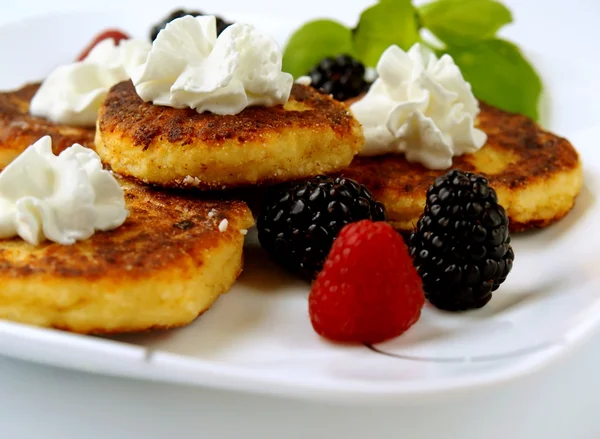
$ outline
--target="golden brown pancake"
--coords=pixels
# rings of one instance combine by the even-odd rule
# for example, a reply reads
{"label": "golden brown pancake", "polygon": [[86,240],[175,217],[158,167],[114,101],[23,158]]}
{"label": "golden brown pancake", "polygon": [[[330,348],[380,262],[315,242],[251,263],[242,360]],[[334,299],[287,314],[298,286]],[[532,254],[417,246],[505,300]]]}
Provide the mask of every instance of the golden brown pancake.
{"label": "golden brown pancake", "polygon": [[[89,239],[67,247],[51,242],[35,247],[18,238],[0,241],[0,318],[46,327],[57,328],[74,332],[112,334],[186,325],[211,306],[218,297],[229,290],[242,270],[243,231],[254,225],[252,215],[244,202],[196,197],[179,193],[162,192],[121,179],[130,216],[122,227],[108,232],[98,232]],[[219,225],[226,218],[228,227],[220,232]]]}
{"label": "golden brown pancake", "polygon": [[19,90],[0,93],[0,169],[4,168],[28,147],[45,135],[51,135],[54,154],[58,154],[75,143],[88,147],[93,148],[95,128],[72,127],[67,125],[53,123],[43,118],[36,117],[29,115],[29,104],[39,87],[39,83],[25,85]]}
{"label": "golden brown pancake", "polygon": [[[488,136],[487,144],[477,153],[454,158],[453,168],[484,175],[496,191],[500,202],[507,211],[512,232],[548,226],[564,217],[572,208],[581,189],[583,180],[582,167],[578,154],[569,141],[544,130],[527,117],[503,111],[481,102],[481,112],[478,119],[478,125]],[[369,188],[377,199],[385,204],[390,222],[401,231],[412,231],[424,209],[427,190],[436,177],[449,171],[429,170],[418,164],[409,163],[402,154],[374,157],[357,157],[343,175],[356,180]]]}
{"label": "golden brown pancake", "polygon": [[168,187],[227,188],[266,183],[275,183],[338,171],[346,167],[363,144],[362,130],[345,105],[309,87],[294,84],[289,102],[285,106],[267,107],[256,106],[247,108],[237,115],[226,116],[209,113],[200,114],[190,109],[177,109],[144,103],[136,93],[131,81],[113,86],[100,110],[96,138],[96,149],[103,160],[115,171],[143,182]]}

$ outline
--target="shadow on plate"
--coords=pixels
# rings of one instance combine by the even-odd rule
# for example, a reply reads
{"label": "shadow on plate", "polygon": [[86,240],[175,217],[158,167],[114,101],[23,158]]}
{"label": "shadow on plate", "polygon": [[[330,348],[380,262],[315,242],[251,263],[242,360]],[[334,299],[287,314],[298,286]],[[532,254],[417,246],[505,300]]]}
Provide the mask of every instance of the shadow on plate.
{"label": "shadow on plate", "polygon": [[263,249],[257,244],[252,243],[244,248],[244,271],[236,283],[246,288],[264,293],[275,293],[280,294],[282,289],[286,288],[294,287],[306,289],[307,295],[310,288],[310,284],[301,280],[285,271],[271,260]]}

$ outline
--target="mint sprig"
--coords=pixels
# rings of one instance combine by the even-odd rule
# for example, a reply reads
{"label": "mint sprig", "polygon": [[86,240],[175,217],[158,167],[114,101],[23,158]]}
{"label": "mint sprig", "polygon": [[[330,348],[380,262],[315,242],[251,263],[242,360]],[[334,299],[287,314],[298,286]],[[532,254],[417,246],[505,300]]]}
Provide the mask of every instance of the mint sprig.
{"label": "mint sprig", "polygon": [[[332,20],[319,20],[307,23],[294,33],[287,44],[284,53],[284,69],[296,77],[304,75],[323,58],[344,53],[352,55],[368,66],[374,67],[384,50],[395,44],[406,50],[419,41],[429,44],[438,54],[449,53],[461,70],[466,80],[470,82],[476,97],[504,110],[522,114],[537,120],[538,114],[538,105],[543,85],[537,72],[516,45],[498,37],[497,32],[513,20],[510,10],[497,0],[435,0],[416,9],[410,0],[381,0],[361,13],[358,24],[352,29]],[[425,29],[435,36],[437,41],[427,41]]]}
{"label": "mint sprig", "polygon": [[357,53],[363,63],[369,66],[375,66],[383,52],[391,45],[395,44],[407,51],[420,38],[418,23],[416,19],[417,13],[410,0],[389,0],[379,2],[362,12],[358,25],[354,33],[353,42]]}
{"label": "mint sprig", "polygon": [[292,36],[287,43],[283,59],[283,70],[291,74],[296,77],[304,75],[315,65],[319,63],[324,57],[333,56],[343,53],[356,56],[356,52],[354,46],[352,31],[342,24],[332,20],[325,20],[323,19],[310,22],[298,29]]}
{"label": "mint sprig", "polygon": [[500,39],[488,39],[466,47],[450,47],[446,50],[454,59],[461,70],[465,79],[469,81],[476,97],[491,104],[503,109],[523,114],[535,120],[538,120],[538,101],[542,91],[542,82],[535,70],[525,59],[517,46],[510,42]]}
{"label": "mint sprig", "polygon": [[419,12],[422,24],[444,43],[454,46],[467,46],[478,42],[482,40],[494,38],[497,32],[503,27],[513,21],[512,14],[507,7],[494,0],[439,0],[420,7]]}

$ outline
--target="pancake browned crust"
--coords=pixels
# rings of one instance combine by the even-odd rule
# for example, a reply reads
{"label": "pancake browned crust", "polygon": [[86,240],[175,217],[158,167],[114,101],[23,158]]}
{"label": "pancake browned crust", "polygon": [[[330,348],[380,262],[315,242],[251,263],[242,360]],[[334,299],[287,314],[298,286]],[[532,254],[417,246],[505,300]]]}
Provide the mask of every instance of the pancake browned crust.
{"label": "pancake browned crust", "polygon": [[362,130],[345,105],[309,87],[294,84],[289,102],[285,106],[265,107],[261,106],[249,107],[236,115],[227,116],[204,113],[200,114],[190,109],[176,109],[142,102],[131,82],[127,81],[112,87],[100,111],[96,136],[96,149],[103,160],[117,172],[144,182],[167,187],[180,187],[193,186],[204,189],[235,187],[292,180],[340,170],[348,165],[364,142]]}
{"label": "pancake browned crust", "polygon": [[[478,125],[488,136],[487,144],[477,153],[454,158],[453,167],[485,175],[497,192],[499,200],[508,213],[511,231],[517,231],[548,226],[564,217],[572,208],[581,189],[583,180],[582,167],[578,154],[569,141],[543,130],[535,123],[526,117],[505,112],[481,102],[481,112],[478,119]],[[429,170],[418,164],[409,163],[402,154],[377,157],[357,157],[342,174],[366,185],[378,200],[385,204],[390,222],[400,231],[412,231],[424,209],[427,190],[436,177],[449,171]]]}
{"label": "pancake browned crust", "polygon": [[28,147],[45,135],[51,135],[54,154],[58,154],[75,143],[88,147],[93,148],[95,128],[72,127],[67,125],[55,124],[43,118],[36,117],[29,115],[29,104],[41,84],[36,83],[26,85],[19,90],[0,93],[0,169],[4,168]]}
{"label": "pancake browned crust", "polygon": [[[57,328],[74,332],[110,334],[181,326],[189,323],[212,305],[219,295],[229,290],[242,270],[243,231],[253,225],[252,215],[244,202],[209,199],[158,191],[122,180],[130,216],[124,225],[112,231],[95,233],[90,239],[68,246],[50,243],[35,247],[17,238],[0,242],[0,318],[41,326]],[[219,231],[219,225],[224,218],[228,220],[226,231]]]}

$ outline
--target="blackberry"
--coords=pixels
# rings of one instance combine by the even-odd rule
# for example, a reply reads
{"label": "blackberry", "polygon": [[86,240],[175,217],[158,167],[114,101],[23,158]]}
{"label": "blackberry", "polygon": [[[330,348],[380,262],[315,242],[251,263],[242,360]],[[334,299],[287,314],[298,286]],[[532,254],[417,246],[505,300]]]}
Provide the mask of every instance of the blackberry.
{"label": "blackberry", "polygon": [[433,305],[443,310],[458,311],[483,307],[491,298],[493,293],[506,279],[513,266],[514,253],[510,244],[509,221],[504,208],[498,204],[497,194],[484,177],[458,170],[453,170],[437,179],[428,191],[425,210],[418,223],[416,231],[410,236],[409,243],[412,258],[423,283],[426,296]]}
{"label": "blackberry", "polygon": [[324,59],[308,73],[313,87],[324,93],[333,95],[336,100],[343,101],[356,97],[368,90],[371,84],[365,80],[365,66],[361,63],[348,55],[340,55],[336,57],[328,57]]}
{"label": "blackberry", "polygon": [[276,186],[267,192],[261,211],[257,220],[258,237],[262,246],[276,263],[308,280],[312,280],[321,269],[335,239],[343,227],[350,223],[365,219],[376,221],[385,221],[386,217],[384,207],[381,203],[375,201],[368,189],[352,180],[340,177],[318,176],[309,180]]}
{"label": "blackberry", "polygon": [[[162,20],[151,28],[150,35],[150,40],[154,41],[161,30],[165,28],[168,23],[178,18],[180,18],[186,15],[199,16],[207,15],[198,11],[188,11],[180,9],[175,10]],[[223,20],[223,19],[217,16],[216,19],[217,35],[220,35],[226,28],[232,24]]]}

